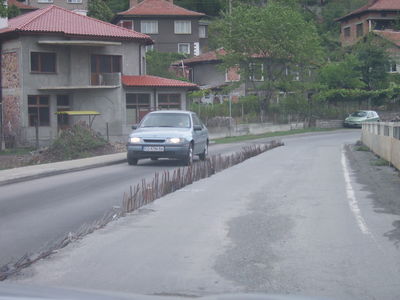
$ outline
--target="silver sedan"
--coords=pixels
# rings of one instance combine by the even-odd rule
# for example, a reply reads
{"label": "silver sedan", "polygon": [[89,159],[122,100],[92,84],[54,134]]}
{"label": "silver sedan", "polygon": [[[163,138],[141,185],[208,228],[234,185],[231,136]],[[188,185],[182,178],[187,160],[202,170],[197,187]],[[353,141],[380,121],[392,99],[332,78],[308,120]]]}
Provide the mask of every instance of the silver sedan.
{"label": "silver sedan", "polygon": [[146,115],[138,126],[133,126],[134,131],[130,134],[127,145],[127,160],[130,165],[136,165],[139,159],[144,159],[149,158],[153,160],[164,158],[178,159],[183,161],[186,166],[192,164],[194,155],[198,155],[201,160],[205,160],[208,153],[208,145],[209,143],[208,130],[195,113],[187,111],[155,111]]}

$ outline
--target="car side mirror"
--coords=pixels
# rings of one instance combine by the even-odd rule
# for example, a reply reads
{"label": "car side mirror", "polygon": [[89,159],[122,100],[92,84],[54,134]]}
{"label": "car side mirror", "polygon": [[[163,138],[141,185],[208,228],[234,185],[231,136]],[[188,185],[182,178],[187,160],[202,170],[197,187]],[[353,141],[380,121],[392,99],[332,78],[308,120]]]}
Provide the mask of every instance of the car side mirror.
{"label": "car side mirror", "polygon": [[138,125],[136,124],[134,125],[133,125],[130,127],[134,130],[137,129]]}
{"label": "car side mirror", "polygon": [[200,125],[194,125],[193,128],[195,131],[201,131],[202,130],[202,126]]}

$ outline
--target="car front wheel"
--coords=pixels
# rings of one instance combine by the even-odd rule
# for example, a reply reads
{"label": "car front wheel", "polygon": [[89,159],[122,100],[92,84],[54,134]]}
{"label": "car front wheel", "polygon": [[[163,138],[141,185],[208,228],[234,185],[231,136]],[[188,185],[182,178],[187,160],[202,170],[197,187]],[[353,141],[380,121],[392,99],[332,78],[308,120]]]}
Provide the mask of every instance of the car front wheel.
{"label": "car front wheel", "polygon": [[184,160],[184,165],[188,166],[192,165],[193,161],[193,146],[192,142],[189,146],[187,155],[186,156]]}
{"label": "car front wheel", "polygon": [[206,143],[203,153],[199,154],[199,156],[200,160],[204,161],[207,157],[208,153],[208,143]]}
{"label": "car front wheel", "polygon": [[130,156],[128,154],[127,158],[128,164],[131,165],[137,165],[138,161],[138,159]]}

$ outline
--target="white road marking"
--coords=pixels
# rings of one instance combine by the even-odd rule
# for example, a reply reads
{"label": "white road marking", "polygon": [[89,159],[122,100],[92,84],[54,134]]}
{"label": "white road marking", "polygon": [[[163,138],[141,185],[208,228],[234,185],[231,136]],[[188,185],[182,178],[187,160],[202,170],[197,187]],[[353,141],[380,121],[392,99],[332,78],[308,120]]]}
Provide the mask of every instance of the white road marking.
{"label": "white road marking", "polygon": [[351,183],[350,175],[347,160],[345,153],[344,147],[343,145],[342,151],[341,162],[343,170],[345,182],[346,184],[346,192],[350,209],[351,210],[362,233],[367,235],[371,235],[371,233],[368,228],[364,219],[361,214],[361,211],[359,207],[357,199],[356,199],[354,190]]}

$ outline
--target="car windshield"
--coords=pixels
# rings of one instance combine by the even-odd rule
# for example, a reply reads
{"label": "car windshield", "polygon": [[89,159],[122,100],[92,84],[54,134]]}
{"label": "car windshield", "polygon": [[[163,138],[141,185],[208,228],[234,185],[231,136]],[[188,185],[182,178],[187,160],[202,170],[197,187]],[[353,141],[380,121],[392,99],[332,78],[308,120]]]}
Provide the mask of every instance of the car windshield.
{"label": "car windshield", "polygon": [[143,121],[141,125],[142,129],[144,127],[171,127],[186,128],[190,128],[190,120],[189,115],[185,114],[177,113],[154,113],[156,114],[151,114],[146,117]]}
{"label": "car windshield", "polygon": [[353,117],[365,117],[367,116],[367,112],[361,111],[357,112],[355,112],[350,115]]}

